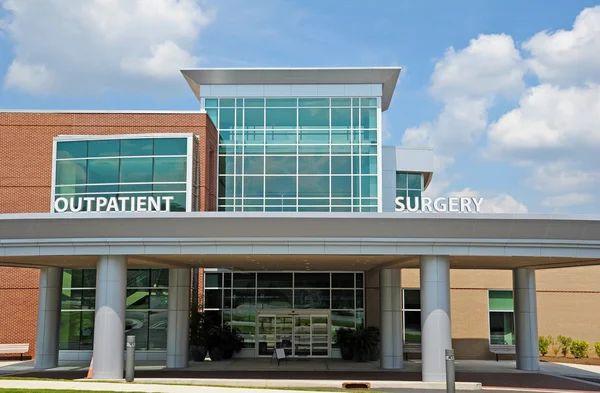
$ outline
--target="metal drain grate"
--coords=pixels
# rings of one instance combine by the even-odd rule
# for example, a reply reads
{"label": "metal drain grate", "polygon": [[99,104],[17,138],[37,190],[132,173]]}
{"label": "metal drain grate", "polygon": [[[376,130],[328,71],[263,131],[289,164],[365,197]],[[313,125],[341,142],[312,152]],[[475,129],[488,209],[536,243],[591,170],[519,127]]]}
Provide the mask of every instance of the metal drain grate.
{"label": "metal drain grate", "polygon": [[345,382],[342,384],[342,388],[350,390],[357,390],[370,389],[370,383],[366,382]]}

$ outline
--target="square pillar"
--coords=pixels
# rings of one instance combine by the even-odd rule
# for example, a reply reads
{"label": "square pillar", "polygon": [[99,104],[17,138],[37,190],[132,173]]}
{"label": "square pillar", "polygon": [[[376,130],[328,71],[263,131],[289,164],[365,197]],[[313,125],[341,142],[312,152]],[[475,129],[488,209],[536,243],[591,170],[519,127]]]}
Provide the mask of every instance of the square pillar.
{"label": "square pillar", "polygon": [[93,379],[123,379],[124,373],[126,289],[127,281],[127,258],[123,256],[110,256],[99,256],[97,267],[96,296],[93,350]]}
{"label": "square pillar", "polygon": [[421,307],[421,322],[422,378],[423,382],[444,382],[446,377],[445,368],[445,349],[452,349],[450,314],[449,256],[430,255],[420,257],[420,285]]}
{"label": "square pillar", "polygon": [[380,344],[381,348],[380,359],[380,365],[382,369],[399,369],[403,367],[403,353],[402,322],[401,315],[402,311],[401,300],[401,282],[400,269],[381,269],[379,274],[380,282],[380,331],[381,337]]}
{"label": "square pillar", "polygon": [[183,368],[188,367],[189,341],[190,317],[190,269],[169,269],[168,311],[167,340],[167,368]]}
{"label": "square pillar", "polygon": [[55,267],[49,267],[40,269],[40,282],[37,324],[34,369],[46,369],[58,367],[59,336],[63,270],[64,269]]}
{"label": "square pillar", "polygon": [[516,358],[516,365],[518,370],[536,371],[540,371],[539,358],[537,314],[536,293],[535,270],[530,268],[518,268],[513,270],[514,311],[515,321],[515,336]]}

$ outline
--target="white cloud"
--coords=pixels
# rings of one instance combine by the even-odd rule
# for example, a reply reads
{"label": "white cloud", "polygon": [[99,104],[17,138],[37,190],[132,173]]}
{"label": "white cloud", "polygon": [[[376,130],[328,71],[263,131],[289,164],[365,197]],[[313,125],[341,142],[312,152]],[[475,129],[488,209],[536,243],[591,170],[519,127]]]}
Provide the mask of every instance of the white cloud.
{"label": "white cloud", "polygon": [[586,205],[592,203],[595,199],[594,195],[590,194],[583,193],[569,193],[567,194],[559,195],[546,198],[542,200],[541,204],[546,207],[555,208],[575,206],[582,205]]}
{"label": "white cloud", "polygon": [[554,32],[541,31],[523,44],[523,48],[531,53],[531,57],[527,62],[528,66],[533,70],[542,82],[548,82],[561,85],[584,84],[591,82],[600,82],[600,37],[600,5],[593,8],[584,9],[577,17],[571,30],[561,30]]}
{"label": "white cloud", "polygon": [[5,87],[33,94],[82,93],[91,94],[111,89],[139,87],[161,92],[172,86],[172,81],[180,77],[179,68],[196,66],[200,60],[193,52],[201,31],[211,20],[213,11],[202,9],[195,0],[92,0],[82,1],[60,0],[6,0],[0,3],[9,16],[1,28],[14,44],[15,57],[5,78]]}
{"label": "white cloud", "polygon": [[456,97],[472,97],[476,99],[502,94],[510,96],[519,94],[524,89],[523,75],[525,70],[518,50],[515,46],[511,36],[503,34],[496,35],[481,35],[476,39],[472,39],[467,47],[457,52],[452,46],[447,50],[443,59],[436,64],[432,79],[431,91],[434,96],[446,100],[452,100]]}
{"label": "white cloud", "polygon": [[[502,193],[489,198],[484,197],[481,208],[481,213],[501,213],[524,214],[528,212],[527,208],[524,204],[519,202],[513,197],[505,193]],[[482,197],[480,192],[467,187],[460,191],[450,192],[448,196],[455,197],[471,197],[475,198]]]}

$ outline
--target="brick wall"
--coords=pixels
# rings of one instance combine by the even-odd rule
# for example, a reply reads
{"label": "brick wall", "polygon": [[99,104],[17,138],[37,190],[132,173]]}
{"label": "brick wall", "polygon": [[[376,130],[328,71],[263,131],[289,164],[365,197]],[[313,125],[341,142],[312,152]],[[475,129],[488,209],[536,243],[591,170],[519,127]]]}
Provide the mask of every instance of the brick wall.
{"label": "brick wall", "polygon": [[[52,158],[53,138],[59,135],[104,135],[160,133],[192,133],[198,136],[199,142],[196,153],[199,166],[199,211],[216,211],[216,179],[218,136],[216,128],[206,114],[196,113],[32,113],[0,112],[0,213],[23,213],[50,212],[51,201]],[[39,271],[35,269],[0,268],[0,343],[30,343],[29,357],[34,355],[39,283]],[[203,270],[200,268],[199,293],[203,293]]]}

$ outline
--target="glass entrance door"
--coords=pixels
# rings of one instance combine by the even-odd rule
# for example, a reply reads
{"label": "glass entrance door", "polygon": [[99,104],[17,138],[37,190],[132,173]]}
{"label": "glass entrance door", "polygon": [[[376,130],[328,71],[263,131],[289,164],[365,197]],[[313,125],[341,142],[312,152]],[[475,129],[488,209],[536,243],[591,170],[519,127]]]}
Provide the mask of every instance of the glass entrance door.
{"label": "glass entrance door", "polygon": [[328,311],[294,312],[287,310],[280,311],[258,312],[257,319],[258,346],[257,351],[257,356],[271,356],[275,348],[283,348],[288,357],[329,357],[330,340],[329,335],[330,316]]}

